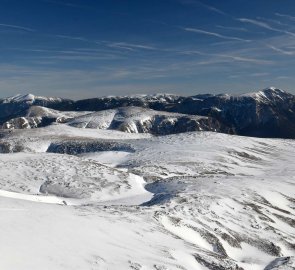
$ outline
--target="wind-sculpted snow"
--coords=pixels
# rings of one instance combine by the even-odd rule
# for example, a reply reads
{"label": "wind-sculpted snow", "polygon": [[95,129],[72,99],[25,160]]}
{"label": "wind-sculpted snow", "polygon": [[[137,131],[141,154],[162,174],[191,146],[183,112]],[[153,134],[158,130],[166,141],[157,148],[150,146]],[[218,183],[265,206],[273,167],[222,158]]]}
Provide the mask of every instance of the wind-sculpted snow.
{"label": "wind-sculpted snow", "polygon": [[8,145],[18,153],[0,154],[0,211],[4,212],[0,217],[1,252],[0,269],[98,269],[211,270],[287,270],[295,268],[295,176],[295,143],[291,140],[249,138],[208,132],[195,132],[156,137],[144,134],[128,133],[109,130],[76,128],[63,124],[37,129],[6,131],[1,132],[1,145]]}
{"label": "wind-sculpted snow", "polygon": [[113,169],[89,160],[82,160],[76,157],[50,154],[27,154],[20,153],[9,156],[3,154],[0,158],[1,169],[0,184],[0,189],[9,191],[35,195],[47,194],[70,199],[81,199],[81,203],[85,203],[116,200],[128,197],[144,195],[144,199],[149,198],[148,193],[143,188],[143,180],[138,176]]}
{"label": "wind-sculpted snow", "polygon": [[[148,134],[130,134],[117,131],[86,129],[80,129],[61,124],[63,125],[52,125],[47,127],[35,129],[19,130],[4,130],[0,131],[0,153],[31,152],[42,152],[65,153],[69,154],[73,149],[73,153],[82,153],[86,150],[94,152],[92,146],[97,148],[100,151],[109,149],[114,150],[118,147],[122,149],[127,148],[127,151],[133,151],[131,146],[127,143],[126,139],[135,140],[141,138],[145,138],[152,137]],[[67,144],[71,146],[70,149],[66,148]]]}

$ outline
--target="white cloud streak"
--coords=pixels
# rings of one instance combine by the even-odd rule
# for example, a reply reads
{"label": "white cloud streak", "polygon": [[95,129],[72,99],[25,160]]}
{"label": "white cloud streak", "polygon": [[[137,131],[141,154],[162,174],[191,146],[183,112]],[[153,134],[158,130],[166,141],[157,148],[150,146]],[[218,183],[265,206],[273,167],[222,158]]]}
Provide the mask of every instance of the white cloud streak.
{"label": "white cloud streak", "polygon": [[216,25],[216,27],[227,30],[236,31],[245,32],[249,32],[249,30],[245,28],[241,27],[228,26]]}
{"label": "white cloud streak", "polygon": [[86,9],[90,8],[88,6],[80,5],[73,3],[69,2],[65,2],[50,0],[43,0],[43,2],[53,4],[64,6],[70,7],[73,8],[79,8],[83,9],[88,8]]}
{"label": "white cloud streak", "polygon": [[248,23],[259,27],[262,28],[272,31],[281,33],[289,35],[295,37],[295,33],[285,30],[280,29],[273,27],[270,25],[264,22],[252,19],[244,18],[238,18],[237,20],[244,23]]}
{"label": "white cloud streak", "polygon": [[288,14],[275,13],[276,16],[286,18],[290,20],[295,21],[295,16],[287,15]]}
{"label": "white cloud streak", "polygon": [[212,11],[219,14],[223,15],[227,15],[226,13],[219,9],[218,9],[215,7],[205,4],[204,3],[199,1],[195,1],[195,2],[211,11]]}
{"label": "white cloud streak", "polygon": [[20,26],[16,25],[6,24],[0,23],[0,27],[10,28],[14,29],[21,30],[29,32],[32,32],[37,31],[31,28]]}
{"label": "white cloud streak", "polygon": [[104,46],[115,49],[122,49],[130,51],[143,50],[156,50],[158,49],[154,47],[149,45],[143,44],[136,44],[124,42],[118,42],[104,41],[100,41],[88,39],[84,37],[78,36],[57,35],[49,35],[51,36],[64,39],[74,40],[83,42],[90,43],[98,45]]}
{"label": "white cloud streak", "polygon": [[271,64],[272,62],[268,60],[263,60],[263,59],[247,57],[243,56],[226,54],[218,53],[207,53],[196,50],[192,50],[194,51],[187,51],[181,52],[181,54],[188,55],[196,55],[209,56],[214,58],[213,60],[211,59],[200,62],[199,64],[205,65],[206,64],[211,64],[215,61],[216,63],[223,62],[242,62],[260,64]]}
{"label": "white cloud streak", "polygon": [[196,7],[196,6],[200,6],[205,8],[215,13],[217,13],[221,15],[228,15],[228,14],[221,10],[213,6],[205,4],[203,2],[196,0],[175,0],[178,2],[184,5],[188,5]]}
{"label": "white cloud streak", "polygon": [[268,45],[268,47],[275,51],[281,53],[279,54],[290,55],[295,55],[295,52],[293,51],[288,51],[271,45]]}
{"label": "white cloud streak", "polygon": [[77,36],[60,35],[59,35],[48,35],[51,36],[59,38],[66,39],[67,39],[80,41],[90,43],[94,43],[98,44],[98,42],[91,40],[88,39],[83,37]]}
{"label": "white cloud streak", "polygon": [[136,44],[121,42],[117,42],[113,43],[107,42],[108,46],[114,48],[112,47],[124,49],[132,51],[138,49],[150,50],[154,50],[157,48],[147,45],[140,44]]}
{"label": "white cloud streak", "polygon": [[196,28],[181,28],[186,31],[191,32],[207,35],[217,37],[223,39],[229,40],[233,40],[245,42],[250,42],[250,40],[248,40],[236,37],[228,36],[213,32],[211,32]]}

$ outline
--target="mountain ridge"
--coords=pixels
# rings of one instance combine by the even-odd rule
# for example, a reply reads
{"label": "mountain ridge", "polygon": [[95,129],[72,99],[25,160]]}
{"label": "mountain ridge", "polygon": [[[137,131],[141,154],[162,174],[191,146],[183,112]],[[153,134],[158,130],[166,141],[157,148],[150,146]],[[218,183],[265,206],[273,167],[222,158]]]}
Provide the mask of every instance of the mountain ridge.
{"label": "mountain ridge", "polygon": [[33,100],[56,101],[66,100],[74,102],[86,100],[96,99],[117,98],[129,98],[148,99],[152,100],[153,99],[157,100],[161,98],[170,97],[168,98],[177,97],[182,97],[184,98],[193,97],[224,96],[232,97],[255,96],[255,95],[267,92],[281,93],[290,95],[294,95],[287,91],[273,86],[271,86],[263,89],[251,92],[241,93],[237,94],[221,93],[214,94],[208,93],[202,93],[194,95],[185,95],[168,93],[162,92],[151,94],[141,94],[119,95],[108,95],[92,97],[88,98],[76,99],[77,100],[62,97],[58,96],[42,96],[27,92],[28,93],[19,93],[15,95],[11,96],[5,97],[0,98],[0,103],[17,102],[28,101]]}
{"label": "mountain ridge", "polygon": [[[259,91],[240,95],[218,94],[200,94],[192,96],[184,96],[172,94],[139,95],[123,96],[111,96],[77,100],[76,101],[69,99],[35,96],[31,94],[20,95],[0,100],[0,123],[3,128],[7,127],[6,123],[12,120],[22,117],[27,117],[26,111],[33,106],[37,106],[55,110],[62,112],[96,112],[127,107],[136,107],[154,110],[161,114],[165,112],[196,116],[208,117],[214,120],[216,127],[212,127],[208,130],[246,136],[261,137],[288,138],[295,139],[295,96],[283,90],[273,87],[269,87]],[[47,125],[58,120],[54,118],[44,121],[41,126]],[[189,129],[173,130],[174,133],[184,132],[193,130]],[[221,126],[225,128],[220,129]]]}

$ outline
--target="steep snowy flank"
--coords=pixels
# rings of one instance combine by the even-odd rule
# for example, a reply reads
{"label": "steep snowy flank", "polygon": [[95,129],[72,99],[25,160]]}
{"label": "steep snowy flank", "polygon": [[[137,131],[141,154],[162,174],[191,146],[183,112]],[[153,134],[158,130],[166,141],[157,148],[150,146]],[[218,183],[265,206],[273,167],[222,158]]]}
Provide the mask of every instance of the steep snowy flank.
{"label": "steep snowy flank", "polygon": [[[217,95],[207,94],[197,95],[189,97],[165,94],[149,95],[140,95],[116,97],[111,96],[75,101],[67,99],[38,97],[30,94],[26,95],[20,95],[10,98],[0,100],[0,123],[5,128],[22,128],[24,119],[18,119],[21,117],[26,117],[25,112],[33,106],[39,106],[73,114],[73,112],[81,112],[81,115],[90,112],[98,112],[107,111],[101,114],[108,115],[109,119],[100,128],[105,128],[116,112],[108,110],[122,110],[122,107],[135,107],[160,111],[160,122],[169,129],[171,125],[171,120],[166,120],[169,117],[163,112],[186,114],[187,122],[191,115],[199,116],[203,116],[210,120],[210,124],[206,124],[204,129],[200,124],[200,128],[185,128],[181,125],[175,125],[173,133],[179,133],[184,131],[201,130],[212,130],[230,134],[234,133],[240,135],[259,137],[295,138],[295,96],[282,90],[278,89],[274,87],[270,87],[258,92],[241,95],[235,95],[221,94]],[[42,127],[56,121],[58,119],[41,116],[34,115],[33,119],[26,118],[27,126],[32,127]],[[137,124],[132,120],[131,127],[124,129],[127,131],[138,129]],[[103,117],[99,114],[93,118],[101,118]],[[80,119],[81,127],[84,120]],[[95,126],[95,122],[88,120]],[[186,123],[187,127],[189,127],[191,123]],[[60,118],[64,120],[70,117]],[[90,125],[84,127],[90,127]]]}
{"label": "steep snowy flank", "polygon": [[149,133],[157,135],[162,135],[192,131],[199,131],[203,130],[208,131],[215,131],[228,132],[226,126],[224,126],[214,119],[206,117],[194,116],[190,116],[181,114],[156,111],[149,109],[134,107],[122,107],[124,108],[113,109],[85,115],[74,119],[67,122],[68,125],[81,128],[111,129],[118,130],[130,133]]}
{"label": "steep snowy flank", "polygon": [[102,111],[93,113],[84,111],[80,112],[69,111],[65,112],[38,106],[33,106],[28,109],[21,112],[19,117],[14,118],[2,124],[2,129],[28,129],[48,126],[53,123],[66,123],[67,125],[79,128],[108,129],[118,130],[130,133],[149,133],[157,135],[161,135],[185,132],[190,131],[198,131],[202,130],[207,131],[213,131],[230,133],[231,131],[224,125],[223,125],[216,120],[209,117],[204,117],[189,115],[156,111],[138,107],[126,107]]}
{"label": "steep snowy flank", "polygon": [[236,133],[240,135],[259,137],[270,137],[295,138],[295,96],[284,91],[274,88],[268,88],[261,91],[240,96],[220,95],[198,95],[193,97],[189,97],[174,107],[173,111],[189,114],[195,114],[207,116],[210,116],[217,119],[222,123],[230,127],[234,128]]}
{"label": "steep snowy flank", "polygon": [[82,115],[88,114],[91,112],[81,112],[63,111],[59,111],[39,106],[32,106],[22,111],[15,115],[16,117],[11,119],[7,121],[2,124],[2,129],[26,129],[44,127],[49,125],[53,123],[63,123],[69,120]]}

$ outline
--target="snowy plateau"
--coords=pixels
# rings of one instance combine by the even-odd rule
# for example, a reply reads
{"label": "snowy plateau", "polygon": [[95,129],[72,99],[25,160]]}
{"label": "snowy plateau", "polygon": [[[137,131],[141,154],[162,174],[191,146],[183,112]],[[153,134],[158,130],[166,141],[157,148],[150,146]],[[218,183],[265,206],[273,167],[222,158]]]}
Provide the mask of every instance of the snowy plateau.
{"label": "snowy plateau", "polygon": [[78,101],[22,95],[0,100],[0,270],[119,270],[124,269],[149,270],[295,270],[295,185],[294,96],[279,89],[269,88],[258,92],[240,96],[218,95],[201,95],[190,97],[167,95],[120,97],[109,97]]}

